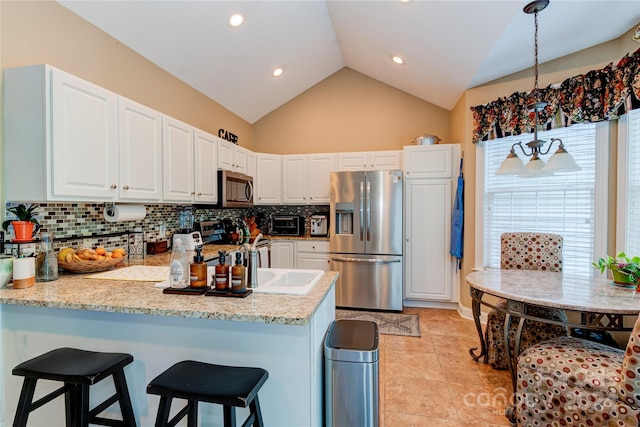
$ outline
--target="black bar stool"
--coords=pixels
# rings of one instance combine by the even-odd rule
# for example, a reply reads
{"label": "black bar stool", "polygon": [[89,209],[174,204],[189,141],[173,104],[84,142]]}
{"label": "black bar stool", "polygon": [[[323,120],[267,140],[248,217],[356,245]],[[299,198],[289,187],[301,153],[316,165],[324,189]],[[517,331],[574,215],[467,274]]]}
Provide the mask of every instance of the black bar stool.
{"label": "black bar stool", "polygon": [[[11,374],[25,377],[20,396],[13,425],[15,427],[25,427],[29,414],[62,394],[65,394],[65,407],[66,427],[83,427],[93,424],[116,426],[135,427],[136,423],[124,373],[124,367],[133,361],[133,356],[125,353],[110,353],[89,351],[72,348],[58,348],[17,365]],[[89,387],[112,375],[116,393],[93,409],[89,410]],[[64,386],[33,402],[36,383],[40,379],[64,382]],[[123,421],[104,418],[97,416],[116,402],[119,402]]]}
{"label": "black bar stool", "polygon": [[[224,421],[224,427],[236,427],[235,407],[249,407],[250,414],[241,426],[245,427],[251,425],[255,427],[262,427],[263,423],[257,393],[268,377],[268,372],[260,368],[224,366],[192,361],[181,361],[169,368],[151,381],[147,387],[147,393],[161,395],[155,427],[175,426],[181,419],[188,415],[188,427],[197,427],[198,402],[205,402],[223,405]],[[180,398],[188,401],[185,407],[169,421],[172,398]]]}

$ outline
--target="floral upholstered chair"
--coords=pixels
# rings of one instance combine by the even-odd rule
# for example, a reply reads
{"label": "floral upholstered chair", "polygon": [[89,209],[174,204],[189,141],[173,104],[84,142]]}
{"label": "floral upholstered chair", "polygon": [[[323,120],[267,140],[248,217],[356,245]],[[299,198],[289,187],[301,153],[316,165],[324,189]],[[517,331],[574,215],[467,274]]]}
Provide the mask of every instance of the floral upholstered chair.
{"label": "floral upholstered chair", "polygon": [[635,324],[625,351],[583,339],[572,337],[559,337],[534,345],[519,355],[517,369],[517,389],[515,398],[517,426],[541,426],[552,425],[581,426],[638,426],[640,418],[640,316]]}
{"label": "floral upholstered chair", "polygon": [[[563,239],[561,235],[545,233],[514,232],[501,234],[501,269],[537,270],[562,273],[562,255]],[[488,314],[487,323],[485,331],[485,341],[487,348],[487,355],[485,360],[494,369],[509,369],[504,340],[505,313],[493,308]],[[539,342],[556,337],[567,335],[568,331],[566,327],[559,325],[553,325],[537,321],[526,320],[521,336],[520,352]],[[539,317],[560,321],[567,321],[566,313],[562,310],[529,306],[529,312]],[[515,343],[511,340],[510,345],[511,356],[514,366],[516,362]],[[515,336],[519,319],[514,316],[511,325],[511,330]],[[496,307],[506,308],[506,301],[501,299],[497,302]]]}

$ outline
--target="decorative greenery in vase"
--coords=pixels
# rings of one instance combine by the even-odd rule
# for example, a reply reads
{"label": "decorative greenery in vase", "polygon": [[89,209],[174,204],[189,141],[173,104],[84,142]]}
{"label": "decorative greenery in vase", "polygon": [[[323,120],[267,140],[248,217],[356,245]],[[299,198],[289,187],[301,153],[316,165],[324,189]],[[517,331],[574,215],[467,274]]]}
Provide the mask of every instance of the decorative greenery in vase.
{"label": "decorative greenery in vase", "polygon": [[607,258],[599,258],[597,262],[592,263],[592,266],[597,269],[602,273],[607,269],[611,271],[614,283],[621,284],[630,284],[637,285],[640,280],[640,257],[636,256],[630,257],[623,252],[618,252],[615,257],[607,255]]}

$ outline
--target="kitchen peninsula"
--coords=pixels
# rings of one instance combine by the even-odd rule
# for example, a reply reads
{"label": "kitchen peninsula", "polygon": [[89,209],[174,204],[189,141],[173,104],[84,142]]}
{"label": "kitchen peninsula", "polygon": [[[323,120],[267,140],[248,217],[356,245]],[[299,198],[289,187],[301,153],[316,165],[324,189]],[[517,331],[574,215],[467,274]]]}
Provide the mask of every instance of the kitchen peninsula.
{"label": "kitchen peninsula", "polygon": [[[282,427],[321,426],[323,421],[322,399],[323,367],[322,342],[330,322],[335,319],[335,284],[337,273],[328,271],[307,295],[252,294],[245,298],[229,298],[165,294],[151,282],[87,279],[88,274],[61,274],[58,281],[38,283],[31,288],[20,290],[0,289],[0,322],[2,338],[0,425],[8,425],[13,418],[23,378],[10,375],[12,368],[19,363],[54,348],[68,346],[100,351],[129,352],[135,357],[134,362],[125,369],[138,426],[153,426],[159,397],[146,394],[146,386],[150,380],[177,361],[190,359],[219,364],[262,367],[269,372],[269,378],[261,390],[259,396],[265,424]],[[35,411],[30,417],[30,426],[64,425],[64,402],[60,399]],[[203,425],[222,425],[222,408],[217,405],[201,405],[200,412]],[[92,401],[113,390],[109,380],[92,387]],[[169,257],[163,254],[148,257],[139,263],[152,266],[167,265]],[[55,384],[40,381],[35,396],[54,389]],[[119,416],[117,405],[112,408],[114,418]]]}

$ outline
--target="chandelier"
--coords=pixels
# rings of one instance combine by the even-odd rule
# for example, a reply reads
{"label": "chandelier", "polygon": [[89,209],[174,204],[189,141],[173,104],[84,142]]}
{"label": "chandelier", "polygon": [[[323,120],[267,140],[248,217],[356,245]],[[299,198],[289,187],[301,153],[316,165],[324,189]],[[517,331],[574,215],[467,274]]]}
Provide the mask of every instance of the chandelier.
{"label": "chandelier", "polygon": [[[552,175],[556,172],[576,171],[581,169],[570,154],[566,150],[561,140],[557,138],[551,138],[549,146],[544,150],[545,141],[538,139],[538,113],[546,107],[547,103],[539,101],[538,78],[538,13],[547,7],[549,0],[535,0],[524,7],[524,12],[528,14],[534,14],[535,35],[534,40],[534,88],[530,94],[531,100],[527,105],[527,109],[534,114],[534,138],[526,144],[528,151],[524,148],[522,141],[513,144],[509,153],[497,171],[495,175],[517,175],[525,177]],[[557,151],[551,156],[546,164],[539,156],[548,154],[556,141],[559,143]],[[531,158],[526,165],[517,155],[515,150],[518,146],[524,155]]]}

